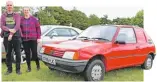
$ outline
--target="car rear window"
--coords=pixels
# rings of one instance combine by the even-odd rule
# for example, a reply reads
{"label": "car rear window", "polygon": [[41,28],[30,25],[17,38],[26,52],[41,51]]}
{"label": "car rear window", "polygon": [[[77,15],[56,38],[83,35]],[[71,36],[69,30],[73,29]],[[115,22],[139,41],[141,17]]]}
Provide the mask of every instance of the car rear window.
{"label": "car rear window", "polygon": [[135,28],[136,36],[139,44],[140,43],[146,43],[147,42],[146,39],[143,29],[139,28]]}

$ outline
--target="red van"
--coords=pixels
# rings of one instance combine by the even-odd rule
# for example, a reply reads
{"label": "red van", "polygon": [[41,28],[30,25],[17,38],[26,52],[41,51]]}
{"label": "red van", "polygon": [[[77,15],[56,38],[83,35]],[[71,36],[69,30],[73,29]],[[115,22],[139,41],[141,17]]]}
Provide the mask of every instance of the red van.
{"label": "red van", "polygon": [[72,40],[65,41],[54,44],[44,44],[42,47],[38,56],[51,70],[56,69],[62,71],[75,73],[79,73],[83,72],[84,74],[85,80],[92,81],[98,81],[103,80],[105,72],[115,69],[127,67],[132,66],[137,66],[141,65],[141,67],[145,69],[149,69],[152,67],[154,56],[155,58],[155,47],[150,37],[146,34],[142,28],[134,26],[128,25],[94,25],[96,26],[91,26],[84,31],[78,36]]}

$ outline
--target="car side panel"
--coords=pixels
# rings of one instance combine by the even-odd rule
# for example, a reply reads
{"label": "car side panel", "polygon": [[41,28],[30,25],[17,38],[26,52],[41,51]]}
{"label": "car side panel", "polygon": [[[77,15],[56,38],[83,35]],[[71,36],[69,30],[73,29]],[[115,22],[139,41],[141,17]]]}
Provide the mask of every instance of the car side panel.
{"label": "car side panel", "polygon": [[134,65],[134,60],[135,62],[134,57],[135,59],[134,54],[134,53],[136,50],[135,49],[135,45],[137,44],[131,44],[119,45],[121,44],[117,45],[119,44],[114,44],[112,48],[112,51],[107,55],[106,56],[107,60],[107,64],[108,70],[112,69],[125,67],[128,66]]}
{"label": "car side panel", "polygon": [[135,28],[136,38],[137,36],[137,41],[138,45],[137,43],[137,49],[136,54],[134,54],[136,62],[135,60],[136,65],[137,64],[142,64],[145,60],[146,59],[149,52],[150,52],[150,48],[148,47],[149,45],[146,40],[146,38],[144,34],[143,29],[139,28]]}

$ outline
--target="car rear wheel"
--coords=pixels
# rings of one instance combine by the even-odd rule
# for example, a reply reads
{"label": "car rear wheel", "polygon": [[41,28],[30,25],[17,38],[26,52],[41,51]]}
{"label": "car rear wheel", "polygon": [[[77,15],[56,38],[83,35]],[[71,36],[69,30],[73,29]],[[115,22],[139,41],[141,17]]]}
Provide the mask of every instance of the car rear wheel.
{"label": "car rear wheel", "polygon": [[84,77],[86,81],[100,81],[104,79],[105,69],[104,63],[100,60],[98,59],[94,59],[96,60],[91,61],[87,66],[84,72]]}
{"label": "car rear wheel", "polygon": [[142,68],[148,70],[152,68],[153,63],[153,59],[151,55],[148,55],[147,59],[145,61],[141,66]]}

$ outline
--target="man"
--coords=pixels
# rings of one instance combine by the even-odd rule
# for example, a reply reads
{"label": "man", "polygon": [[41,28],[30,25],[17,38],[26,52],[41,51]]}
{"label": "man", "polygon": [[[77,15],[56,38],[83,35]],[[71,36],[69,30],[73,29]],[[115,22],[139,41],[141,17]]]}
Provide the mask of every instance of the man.
{"label": "man", "polygon": [[41,32],[40,25],[37,19],[38,18],[33,17],[35,16],[30,15],[30,8],[28,7],[24,7],[23,10],[24,15],[21,19],[21,29],[23,36],[23,38],[22,36],[24,50],[26,54],[26,58],[27,64],[28,67],[27,72],[31,72],[31,56],[32,54],[32,59],[36,62],[37,70],[41,69],[40,68],[39,60],[37,56],[37,46],[40,40]]}
{"label": "man", "polygon": [[2,14],[1,19],[1,24],[2,34],[1,32],[3,39],[4,37],[4,41],[3,41],[7,55],[6,56],[6,60],[7,68],[8,68],[6,73],[4,74],[6,75],[10,75],[8,74],[12,73],[12,50],[16,51],[15,52],[16,58],[16,73],[20,75],[21,74],[22,74],[20,70],[21,55],[20,51],[21,45],[21,37],[22,35],[20,29],[20,15],[17,13],[13,12],[13,2],[11,1],[7,1],[6,4],[6,10],[7,10],[6,12]]}

